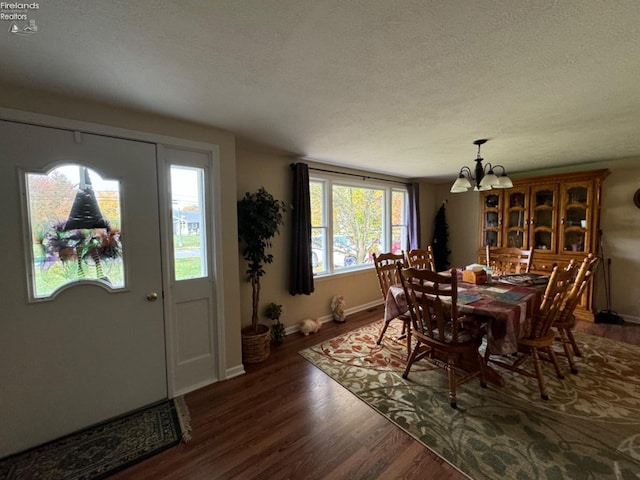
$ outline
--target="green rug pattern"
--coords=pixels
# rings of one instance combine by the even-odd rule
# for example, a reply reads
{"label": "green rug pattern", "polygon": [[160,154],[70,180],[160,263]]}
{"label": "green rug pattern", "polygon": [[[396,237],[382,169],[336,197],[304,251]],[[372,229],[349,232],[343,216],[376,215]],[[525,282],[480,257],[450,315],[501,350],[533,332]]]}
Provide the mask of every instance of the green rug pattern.
{"label": "green rug pattern", "polygon": [[399,322],[392,323],[381,346],[375,344],[382,325],[380,321],[302,351],[301,355],[383,415],[465,474],[476,480],[503,478],[528,480],[539,479],[635,479],[640,478],[640,348],[603,338],[577,333],[576,338],[585,357],[576,358],[579,375],[569,375],[566,359],[560,357],[561,367],[566,371],[565,380],[557,379],[550,363],[543,362],[550,401],[541,400],[536,380],[498,368],[505,379],[506,387],[491,386],[483,390],[476,378],[457,389],[458,410],[449,407],[447,373],[422,361],[415,364],[406,380],[401,375],[405,367],[406,345],[393,339],[399,334]]}
{"label": "green rug pattern", "polygon": [[174,400],[169,400],[100,424],[32,449],[0,460],[0,479],[7,480],[92,480],[104,478],[120,470],[178,444],[183,439],[179,417]]}

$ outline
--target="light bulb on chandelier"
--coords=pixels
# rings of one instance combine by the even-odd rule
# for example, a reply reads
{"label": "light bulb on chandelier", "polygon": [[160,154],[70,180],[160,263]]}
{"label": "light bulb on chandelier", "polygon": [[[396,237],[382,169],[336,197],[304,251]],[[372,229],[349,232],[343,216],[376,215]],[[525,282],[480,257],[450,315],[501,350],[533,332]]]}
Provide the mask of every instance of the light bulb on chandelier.
{"label": "light bulb on chandelier", "polygon": [[[501,165],[492,166],[490,162],[483,166],[483,159],[480,155],[480,147],[489,140],[487,139],[479,139],[472,142],[479,147],[478,149],[475,167],[473,171],[468,166],[463,166],[460,170],[458,177],[452,186],[450,192],[455,193],[465,192],[471,188],[475,191],[483,191],[490,190],[494,188],[510,188],[514,185],[506,173],[506,169]],[[502,169],[501,175],[497,176],[493,170]]]}

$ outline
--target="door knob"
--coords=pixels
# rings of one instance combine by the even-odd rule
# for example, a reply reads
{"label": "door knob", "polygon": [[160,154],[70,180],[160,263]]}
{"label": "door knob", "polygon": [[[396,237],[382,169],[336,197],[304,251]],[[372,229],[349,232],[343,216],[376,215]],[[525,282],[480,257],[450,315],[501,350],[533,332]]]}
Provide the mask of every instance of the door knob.
{"label": "door knob", "polygon": [[155,292],[150,292],[147,296],[147,300],[151,302],[153,302],[157,300],[158,296],[159,295]]}

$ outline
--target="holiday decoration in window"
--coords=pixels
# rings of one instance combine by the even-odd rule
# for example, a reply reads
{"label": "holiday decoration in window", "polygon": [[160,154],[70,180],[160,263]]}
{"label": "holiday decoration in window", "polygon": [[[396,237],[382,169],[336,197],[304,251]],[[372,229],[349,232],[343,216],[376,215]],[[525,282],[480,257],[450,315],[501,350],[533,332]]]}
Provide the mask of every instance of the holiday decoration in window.
{"label": "holiday decoration in window", "polygon": [[29,225],[33,242],[32,255],[31,289],[33,297],[37,299],[48,298],[67,285],[84,280],[97,282],[108,289],[124,288],[124,266],[122,260],[123,251],[120,227],[120,182],[104,179],[95,171],[80,165],[65,165],[54,169],[45,174],[26,173],[26,182],[28,203]]}

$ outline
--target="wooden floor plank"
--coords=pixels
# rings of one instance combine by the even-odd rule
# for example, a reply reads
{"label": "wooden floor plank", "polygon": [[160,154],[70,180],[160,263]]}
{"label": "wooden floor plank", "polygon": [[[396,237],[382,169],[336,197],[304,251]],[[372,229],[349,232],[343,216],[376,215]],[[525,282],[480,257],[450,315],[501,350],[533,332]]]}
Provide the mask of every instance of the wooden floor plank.
{"label": "wooden floor plank", "polygon": [[[302,349],[382,318],[382,307],[349,316],[346,323],[326,323],[318,333],[306,337],[298,334],[287,336],[282,346],[272,348],[272,355],[265,362],[245,366],[248,374],[203,388],[185,396],[192,417],[193,441],[166,451],[114,475],[113,479],[159,480],[244,479],[317,479],[434,478],[450,480],[466,479],[464,475],[328,377],[298,354]],[[578,330],[640,345],[640,325],[607,325],[579,322]]]}

